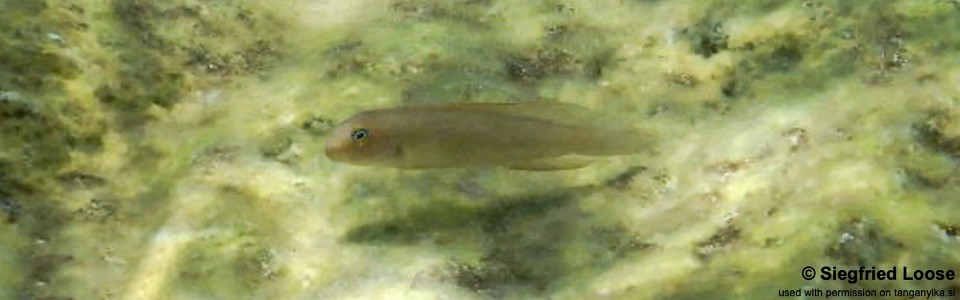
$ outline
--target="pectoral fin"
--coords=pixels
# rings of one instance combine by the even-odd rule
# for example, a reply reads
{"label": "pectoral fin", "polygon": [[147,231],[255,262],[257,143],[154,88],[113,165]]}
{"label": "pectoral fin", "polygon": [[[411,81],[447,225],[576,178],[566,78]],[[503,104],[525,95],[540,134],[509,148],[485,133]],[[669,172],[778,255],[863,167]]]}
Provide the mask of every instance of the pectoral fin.
{"label": "pectoral fin", "polygon": [[593,162],[596,159],[584,156],[569,155],[565,156],[547,158],[512,164],[507,167],[514,170],[535,171],[547,171],[568,170],[581,168],[586,166]]}

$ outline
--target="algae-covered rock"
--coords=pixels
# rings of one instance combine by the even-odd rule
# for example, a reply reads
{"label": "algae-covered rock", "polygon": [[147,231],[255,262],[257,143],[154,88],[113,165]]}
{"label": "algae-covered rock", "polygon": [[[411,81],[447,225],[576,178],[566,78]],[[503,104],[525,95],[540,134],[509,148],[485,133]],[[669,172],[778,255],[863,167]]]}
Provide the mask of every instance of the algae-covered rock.
{"label": "algae-covered rock", "polygon": [[[43,1],[5,1],[0,9],[0,161],[0,299],[769,299],[789,290],[958,290],[958,279],[895,280],[803,278],[802,270],[809,265],[817,273],[861,268],[960,271],[960,89],[959,35],[957,1],[603,1],[413,0],[195,1]],[[609,158],[582,169],[551,172],[526,172],[496,169],[388,170],[335,163],[324,156],[323,142],[337,123],[364,110],[412,103],[563,101],[622,116],[659,135],[647,153]]]}

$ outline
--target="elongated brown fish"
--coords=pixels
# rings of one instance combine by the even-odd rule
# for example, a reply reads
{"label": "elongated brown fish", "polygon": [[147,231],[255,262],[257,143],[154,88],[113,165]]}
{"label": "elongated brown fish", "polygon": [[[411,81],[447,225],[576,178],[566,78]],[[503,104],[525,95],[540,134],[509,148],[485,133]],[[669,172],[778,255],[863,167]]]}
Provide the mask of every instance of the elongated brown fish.
{"label": "elongated brown fish", "polygon": [[546,102],[529,102],[525,103],[477,103],[410,106],[362,112],[346,120],[334,129],[325,146],[326,154],[331,160],[361,165],[401,168],[449,168],[497,166],[529,170],[552,170],[582,167],[589,162],[588,156],[622,155],[638,152],[649,142],[649,138],[638,130],[607,125],[612,123],[586,109],[575,105]]}

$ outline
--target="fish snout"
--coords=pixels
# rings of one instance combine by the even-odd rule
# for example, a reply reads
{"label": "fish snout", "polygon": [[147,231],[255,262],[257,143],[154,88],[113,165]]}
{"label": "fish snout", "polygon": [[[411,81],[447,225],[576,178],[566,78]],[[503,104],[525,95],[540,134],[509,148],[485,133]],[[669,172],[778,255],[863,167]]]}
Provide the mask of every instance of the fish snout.
{"label": "fish snout", "polygon": [[341,161],[345,160],[345,154],[349,145],[341,139],[332,139],[327,141],[325,145],[325,153],[328,158],[335,161]]}

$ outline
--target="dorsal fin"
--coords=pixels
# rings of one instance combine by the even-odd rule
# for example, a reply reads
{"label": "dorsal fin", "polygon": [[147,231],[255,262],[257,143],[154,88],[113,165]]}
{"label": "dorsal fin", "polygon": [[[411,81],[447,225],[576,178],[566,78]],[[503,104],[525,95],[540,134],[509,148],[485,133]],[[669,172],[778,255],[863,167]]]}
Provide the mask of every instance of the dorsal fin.
{"label": "dorsal fin", "polygon": [[584,107],[578,105],[559,102],[532,101],[528,102],[504,103],[469,103],[435,104],[409,106],[405,108],[418,109],[430,109],[471,111],[499,113],[533,118],[559,124],[571,126],[600,127],[606,126],[625,127],[610,121],[613,119],[604,117]]}

